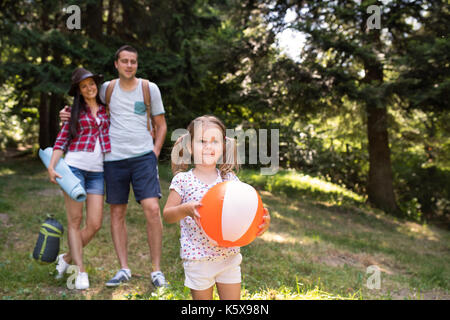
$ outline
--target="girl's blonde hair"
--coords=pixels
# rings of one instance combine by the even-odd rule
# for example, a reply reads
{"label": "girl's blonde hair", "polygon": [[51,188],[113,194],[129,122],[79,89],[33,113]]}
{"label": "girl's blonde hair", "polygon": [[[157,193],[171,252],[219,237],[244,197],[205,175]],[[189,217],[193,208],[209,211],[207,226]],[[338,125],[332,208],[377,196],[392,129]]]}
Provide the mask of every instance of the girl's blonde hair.
{"label": "girl's blonde hair", "polygon": [[205,127],[212,124],[216,126],[221,130],[223,138],[223,152],[221,162],[219,159],[219,169],[222,179],[226,177],[228,173],[240,170],[239,169],[239,165],[237,161],[237,144],[233,138],[226,137],[226,128],[220,119],[212,115],[203,115],[191,121],[187,128],[188,133],[178,138],[173,147],[171,155],[171,169],[174,176],[178,173],[187,171],[193,159],[192,152],[192,140],[194,137],[194,128],[199,126],[199,124]]}

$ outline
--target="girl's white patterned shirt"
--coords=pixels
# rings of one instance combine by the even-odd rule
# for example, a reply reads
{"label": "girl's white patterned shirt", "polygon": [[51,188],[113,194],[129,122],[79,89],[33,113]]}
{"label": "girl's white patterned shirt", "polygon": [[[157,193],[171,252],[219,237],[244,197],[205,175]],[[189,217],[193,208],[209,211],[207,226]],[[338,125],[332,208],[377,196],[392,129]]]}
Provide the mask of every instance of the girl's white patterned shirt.
{"label": "girl's white patterned shirt", "polygon": [[[180,227],[181,231],[180,238],[180,255],[183,260],[196,260],[219,261],[240,252],[240,247],[221,247],[213,243],[205,233],[202,228],[198,226],[194,219],[188,216],[180,220]],[[217,170],[217,179],[211,184],[207,184],[199,180],[195,175],[192,170],[176,174],[173,178],[169,188],[174,190],[182,197],[182,203],[193,201],[201,201],[204,195],[210,188],[223,181],[239,181],[238,177],[232,173],[228,173],[224,180],[222,179],[219,170]]]}

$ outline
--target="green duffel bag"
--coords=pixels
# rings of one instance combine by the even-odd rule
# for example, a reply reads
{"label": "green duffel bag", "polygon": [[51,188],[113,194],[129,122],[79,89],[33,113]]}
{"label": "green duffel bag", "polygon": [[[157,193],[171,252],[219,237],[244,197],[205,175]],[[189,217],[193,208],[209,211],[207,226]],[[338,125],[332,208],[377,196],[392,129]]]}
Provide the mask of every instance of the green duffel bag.
{"label": "green duffel bag", "polygon": [[55,219],[51,217],[48,217],[41,226],[37,241],[33,253],[33,257],[38,263],[43,264],[48,264],[56,261],[59,252],[60,246],[60,239],[63,234],[63,226]]}

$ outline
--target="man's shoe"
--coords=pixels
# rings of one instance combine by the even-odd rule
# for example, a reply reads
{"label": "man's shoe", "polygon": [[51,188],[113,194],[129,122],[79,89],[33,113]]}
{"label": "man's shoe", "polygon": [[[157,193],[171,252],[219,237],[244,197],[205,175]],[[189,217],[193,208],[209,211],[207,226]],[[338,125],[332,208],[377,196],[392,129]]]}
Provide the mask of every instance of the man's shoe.
{"label": "man's shoe", "polygon": [[111,287],[119,286],[122,283],[130,280],[131,278],[131,272],[128,270],[124,269],[120,269],[113,278],[106,283],[106,286]]}
{"label": "man's shoe", "polygon": [[157,288],[162,287],[168,287],[168,284],[163,273],[161,271],[157,271],[151,273],[152,284]]}

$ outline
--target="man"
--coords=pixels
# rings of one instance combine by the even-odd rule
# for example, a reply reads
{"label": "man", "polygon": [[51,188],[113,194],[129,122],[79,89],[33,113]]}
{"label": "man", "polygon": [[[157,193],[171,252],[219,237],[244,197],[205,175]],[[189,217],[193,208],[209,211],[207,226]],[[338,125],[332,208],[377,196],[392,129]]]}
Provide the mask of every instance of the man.
{"label": "man", "polygon": [[[111,152],[105,155],[104,172],[106,187],[106,202],[110,204],[111,220],[111,232],[115,249],[120,265],[120,269],[113,278],[106,283],[107,286],[117,286],[131,278],[131,272],[128,265],[126,215],[129,192],[131,183],[136,199],[141,205],[147,221],[146,227],[152,265],[151,279],[155,287],[168,286],[164,276],[160,269],[160,264],[162,245],[162,224],[160,214],[159,201],[161,194],[157,166],[157,162],[167,131],[163,104],[158,86],[150,81],[151,112],[155,129],[155,137],[154,142],[147,124],[147,114],[144,102],[142,79],[135,78],[138,66],[138,53],[133,47],[126,45],[117,50],[114,63],[119,75],[119,80],[115,82],[109,104],[110,118],[111,122],[109,131],[111,143]],[[106,90],[110,82],[105,82],[100,89],[100,98],[105,102]],[[67,113],[60,111],[61,120],[66,120]]]}

